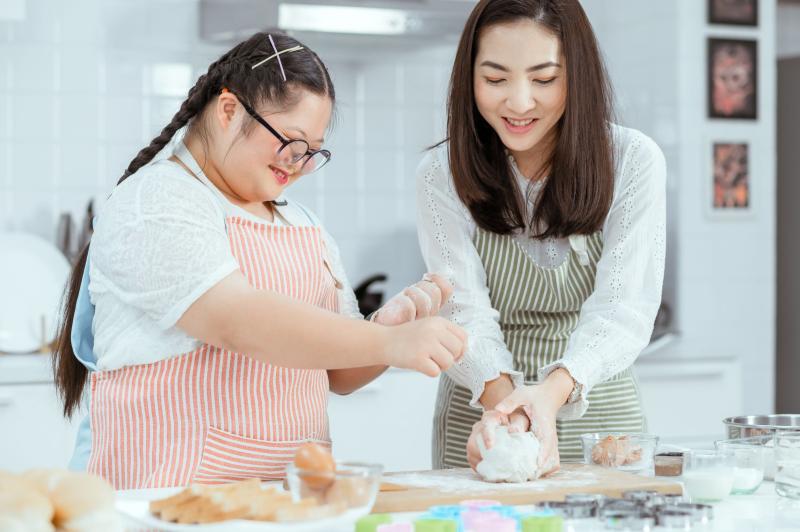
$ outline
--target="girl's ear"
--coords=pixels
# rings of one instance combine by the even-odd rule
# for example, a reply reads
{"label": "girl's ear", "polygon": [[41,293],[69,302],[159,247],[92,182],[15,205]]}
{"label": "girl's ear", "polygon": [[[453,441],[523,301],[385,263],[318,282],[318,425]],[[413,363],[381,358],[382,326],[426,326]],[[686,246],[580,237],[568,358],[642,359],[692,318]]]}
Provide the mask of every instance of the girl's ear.
{"label": "girl's ear", "polygon": [[227,131],[233,122],[237,112],[237,108],[241,109],[238,105],[238,99],[231,93],[226,91],[221,93],[218,97],[214,109],[214,117],[217,120],[223,131]]}

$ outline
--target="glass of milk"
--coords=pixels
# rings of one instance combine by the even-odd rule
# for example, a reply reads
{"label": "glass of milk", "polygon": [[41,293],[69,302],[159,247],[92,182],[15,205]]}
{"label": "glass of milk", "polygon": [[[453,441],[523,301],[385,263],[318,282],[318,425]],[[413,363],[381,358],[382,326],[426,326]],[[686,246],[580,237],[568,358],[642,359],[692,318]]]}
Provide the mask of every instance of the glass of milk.
{"label": "glass of milk", "polygon": [[762,446],[753,445],[747,442],[738,442],[736,439],[716,442],[716,449],[723,451],[727,451],[735,455],[734,483],[732,489],[732,494],[752,494],[758,489],[764,478],[766,459],[766,449]]}
{"label": "glass of milk", "polygon": [[735,478],[736,460],[734,453],[729,450],[692,450],[684,455],[684,465],[682,479],[686,492],[693,502],[711,502],[723,500],[732,492]]}
{"label": "glass of milk", "polygon": [[800,499],[800,432],[778,432],[775,436],[775,454],[776,466],[775,483],[776,491],[779,495],[795,499]]}

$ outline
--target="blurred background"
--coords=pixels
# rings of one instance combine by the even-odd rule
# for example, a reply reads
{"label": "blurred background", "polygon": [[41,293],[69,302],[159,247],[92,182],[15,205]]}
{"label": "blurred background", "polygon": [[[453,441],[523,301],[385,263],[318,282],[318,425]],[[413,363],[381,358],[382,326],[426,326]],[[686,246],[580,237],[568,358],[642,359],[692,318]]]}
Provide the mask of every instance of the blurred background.
{"label": "blurred background", "polygon": [[[0,230],[6,235],[34,235],[59,249],[68,260],[91,233],[89,223],[134,155],[168,123],[197,77],[233,43],[259,29],[280,26],[316,50],[331,71],[339,100],[329,146],[334,158],[324,170],[299,181],[288,194],[315,210],[339,244],[350,281],[356,287],[376,275],[387,276],[359,292],[390,296],[425,272],[415,236],[415,170],[426,147],[443,139],[445,103],[455,44],[473,0],[396,1],[165,0],[1,0],[0,5]],[[604,52],[615,89],[618,121],[652,136],[665,153],[668,166],[668,261],[662,308],[652,343],[635,364],[652,430],[668,442],[686,445],[723,437],[723,416],[800,411],[800,394],[793,386],[800,374],[797,310],[800,258],[794,232],[800,222],[792,204],[798,196],[798,127],[800,112],[800,2],[755,0],[754,20],[737,19],[737,9],[749,1],[723,0],[733,19],[713,19],[709,0],[582,0]],[[0,270],[0,352],[0,387],[0,468],[63,465],[71,453],[74,424],[62,420],[52,387],[47,356],[25,354],[11,341],[37,279],[19,279]],[[431,421],[436,380],[395,369],[353,396],[330,398],[334,451],[340,458],[383,462],[389,470],[430,468]],[[751,115],[715,116],[710,77],[712,39],[754,42]],[[743,202],[729,205],[717,201],[723,177],[715,167],[715,145],[746,145]],[[28,326],[46,341],[53,317],[33,315]],[[14,238],[7,238],[1,262],[15,262]]]}

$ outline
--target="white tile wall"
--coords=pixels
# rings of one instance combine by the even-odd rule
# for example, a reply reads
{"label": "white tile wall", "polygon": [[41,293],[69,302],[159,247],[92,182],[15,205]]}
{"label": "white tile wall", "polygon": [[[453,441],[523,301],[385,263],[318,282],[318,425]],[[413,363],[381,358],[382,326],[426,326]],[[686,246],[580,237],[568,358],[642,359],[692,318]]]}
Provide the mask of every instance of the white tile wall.
{"label": "white tile wall", "polygon": [[[0,229],[28,230],[54,240],[55,222],[63,210],[80,217],[90,197],[101,203],[134,155],[167,123],[179,106],[190,84],[223,49],[197,41],[197,0],[76,0],[68,3],[55,0],[26,0],[25,20],[0,20]],[[327,169],[298,183],[289,194],[316,211],[339,243],[353,283],[379,270],[390,274],[387,292],[396,292],[424,272],[416,243],[414,215],[414,172],[423,148],[442,137],[444,95],[453,47],[384,55],[369,61],[329,60],[338,96],[337,119],[328,143],[335,156]]]}
{"label": "white tile wall", "polygon": [[448,77],[454,51],[450,45],[422,51],[385,52],[367,61],[351,62],[338,59],[327,62],[337,90],[337,119],[329,141],[334,158],[324,171],[297,184],[290,192],[291,196],[316,210],[338,242],[351,282],[355,284],[369,275],[379,272],[389,273],[389,280],[384,287],[388,297],[419,277],[425,271],[416,240],[414,172],[425,148],[443,137],[443,113],[446,85],[442,80]]}
{"label": "white tile wall", "polygon": [[[180,103],[173,93],[187,90],[196,65],[207,65],[220,51],[197,41],[196,4],[195,0],[139,1],[103,0],[24,0],[25,16],[22,20],[0,19],[0,230],[27,230],[53,240],[56,220],[63,210],[81,217],[90,198],[101,202],[135,153],[162,127]],[[157,93],[146,82],[158,77],[169,94]],[[175,74],[164,83],[165,66],[173,65]]]}

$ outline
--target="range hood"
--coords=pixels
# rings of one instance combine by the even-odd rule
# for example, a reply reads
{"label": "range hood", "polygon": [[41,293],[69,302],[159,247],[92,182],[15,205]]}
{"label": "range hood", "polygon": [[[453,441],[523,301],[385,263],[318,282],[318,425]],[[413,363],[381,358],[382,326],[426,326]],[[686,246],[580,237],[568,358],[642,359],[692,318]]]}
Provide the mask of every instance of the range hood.
{"label": "range hood", "polygon": [[351,1],[309,0],[201,0],[200,9],[201,38],[214,43],[228,43],[243,39],[255,32],[270,28],[278,28],[292,34],[299,34],[305,37],[324,36],[327,42],[333,39],[354,44],[366,42],[364,38],[369,38],[370,42],[386,42],[405,43],[457,37],[461,32],[469,13],[474,6],[474,0],[355,0]]}

